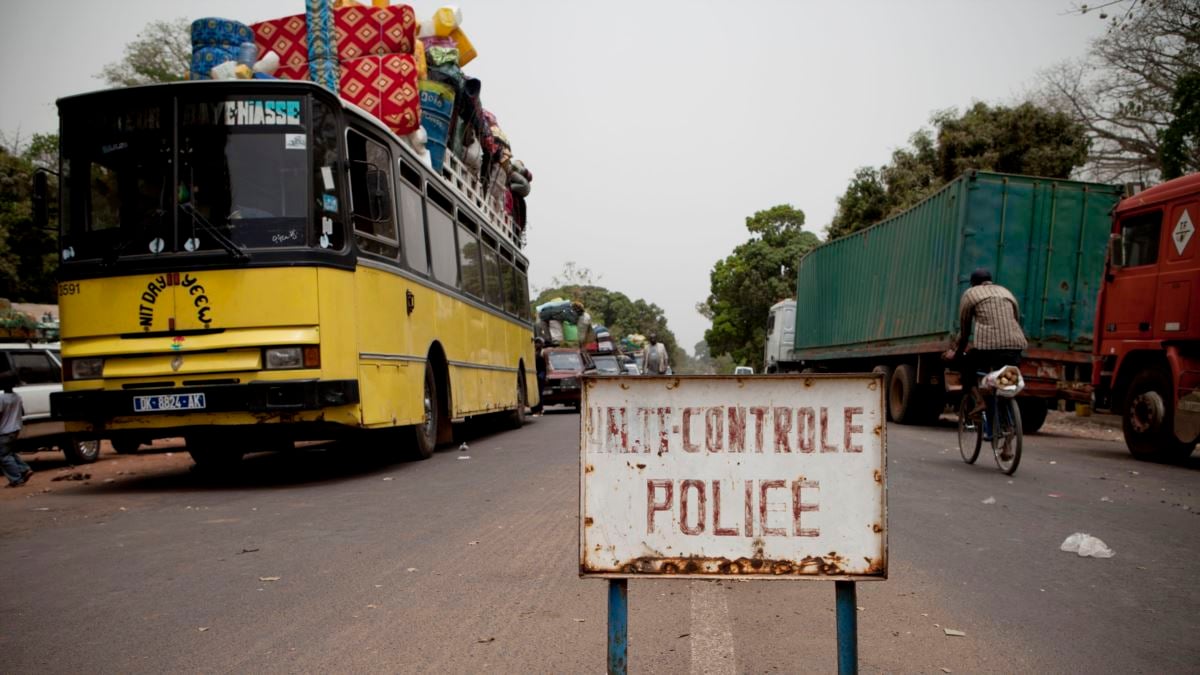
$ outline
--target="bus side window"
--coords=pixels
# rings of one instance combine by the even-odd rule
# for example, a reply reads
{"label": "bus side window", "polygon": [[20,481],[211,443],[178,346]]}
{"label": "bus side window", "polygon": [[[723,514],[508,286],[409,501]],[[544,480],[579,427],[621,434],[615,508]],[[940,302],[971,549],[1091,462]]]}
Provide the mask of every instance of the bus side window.
{"label": "bus side window", "polygon": [[[340,195],[338,176],[339,155],[338,146],[338,120],[336,114],[323,102],[314,97],[312,101],[313,115],[313,193],[316,197],[318,216],[314,225],[316,233],[312,240],[318,242],[319,247],[340,251],[345,246],[345,234],[338,202]],[[333,201],[325,199],[333,196]]]}
{"label": "bus side window", "polygon": [[483,255],[483,268],[485,279],[485,288],[487,303],[502,310],[504,305],[499,256],[496,250],[496,241],[489,235],[484,233],[482,237],[484,245],[482,249]]}
{"label": "bus side window", "polygon": [[482,268],[480,258],[480,246],[478,236],[466,226],[460,224],[458,228],[458,240],[459,262],[461,270],[461,290],[479,299],[484,298]]}
{"label": "bus side window", "polygon": [[506,249],[501,252],[505,259],[501,263],[501,270],[503,275],[504,295],[504,308],[507,313],[514,316],[519,316],[521,302],[519,298],[519,286],[517,282],[517,272],[511,260],[511,252]]}
{"label": "bus side window", "polygon": [[458,258],[455,241],[455,226],[450,215],[453,211],[453,203],[431,185],[426,183],[426,214],[431,265],[434,278],[453,288],[459,288]]}
{"label": "bus side window", "polygon": [[360,250],[391,258],[397,257],[399,248],[392,195],[392,168],[390,156],[386,147],[352,130],[347,134],[350,168],[351,208],[355,232],[355,238]]}
{"label": "bus side window", "polygon": [[427,256],[424,211],[424,201],[421,194],[402,182],[399,187],[400,206],[404,256],[405,263],[411,269],[422,274],[428,274],[429,269]]}

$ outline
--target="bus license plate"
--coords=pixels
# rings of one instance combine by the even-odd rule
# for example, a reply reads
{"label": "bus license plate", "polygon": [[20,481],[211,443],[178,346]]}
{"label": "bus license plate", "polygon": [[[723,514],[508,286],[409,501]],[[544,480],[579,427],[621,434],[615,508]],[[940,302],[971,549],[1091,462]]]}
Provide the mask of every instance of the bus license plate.
{"label": "bus license plate", "polygon": [[151,412],[189,410],[197,410],[206,408],[205,393],[193,393],[191,394],[179,394],[144,396],[134,396],[134,412]]}

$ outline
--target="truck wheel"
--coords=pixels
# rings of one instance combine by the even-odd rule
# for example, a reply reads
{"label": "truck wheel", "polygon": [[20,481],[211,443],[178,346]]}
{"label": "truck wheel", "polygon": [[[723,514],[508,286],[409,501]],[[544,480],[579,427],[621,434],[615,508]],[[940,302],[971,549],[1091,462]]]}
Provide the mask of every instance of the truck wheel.
{"label": "truck wheel", "polygon": [[61,441],[61,448],[68,463],[75,465],[91,463],[98,459],[100,452],[100,441],[95,439],[89,440],[84,440],[74,436],[69,436]]}
{"label": "truck wheel", "polygon": [[424,422],[413,427],[413,436],[414,458],[420,460],[428,459],[433,455],[437,442],[439,411],[437,386],[432,364],[426,363],[423,396],[423,402]]}
{"label": "truck wheel", "polygon": [[1195,444],[1179,442],[1173,434],[1173,400],[1170,375],[1157,368],[1149,368],[1138,373],[1133,379],[1124,399],[1123,428],[1127,448],[1137,459],[1158,460],[1175,460],[1190,456]]}
{"label": "truck wheel", "polygon": [[[875,374],[883,374],[883,381],[882,386],[885,393],[885,399],[889,395],[892,376],[892,370],[891,366],[881,364],[874,367],[871,372]],[[887,421],[894,421],[891,411],[890,405],[885,405],[885,410]]]}
{"label": "truck wheel", "polygon": [[1016,398],[1022,422],[1022,430],[1024,434],[1029,434],[1038,432],[1043,425],[1047,417],[1048,411],[1046,403],[1043,399],[1033,398]]}
{"label": "truck wheel", "polygon": [[909,364],[901,364],[893,370],[888,389],[888,412],[891,419],[900,424],[918,424],[921,416],[919,410],[920,406],[916,400],[917,396],[916,372],[915,367]]}

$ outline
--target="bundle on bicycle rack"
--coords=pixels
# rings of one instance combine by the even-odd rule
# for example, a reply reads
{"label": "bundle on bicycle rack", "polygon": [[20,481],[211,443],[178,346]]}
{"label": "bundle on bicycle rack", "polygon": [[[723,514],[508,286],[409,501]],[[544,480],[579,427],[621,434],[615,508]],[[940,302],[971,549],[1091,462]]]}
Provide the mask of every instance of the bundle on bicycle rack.
{"label": "bundle on bicycle rack", "polygon": [[1018,367],[1010,365],[985,375],[982,385],[985,390],[992,392],[999,396],[1011,398],[1020,393],[1025,387],[1025,383]]}

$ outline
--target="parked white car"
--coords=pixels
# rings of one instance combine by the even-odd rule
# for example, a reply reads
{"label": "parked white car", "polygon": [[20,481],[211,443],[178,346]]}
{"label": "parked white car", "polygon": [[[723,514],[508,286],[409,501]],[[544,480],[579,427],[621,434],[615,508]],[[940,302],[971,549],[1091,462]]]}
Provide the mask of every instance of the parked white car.
{"label": "parked white car", "polygon": [[66,433],[64,422],[51,418],[50,394],[62,390],[61,360],[59,343],[0,343],[0,372],[13,371],[19,380],[13,391],[21,396],[24,412],[23,427],[17,441],[17,449],[21,452],[32,452],[53,448],[61,449],[69,464],[93,463],[99,456],[100,440],[82,440]]}
{"label": "parked white car", "polygon": [[745,366],[737,366],[734,370],[734,375],[742,376],[743,375],[753,375],[754,371],[753,367]]}

